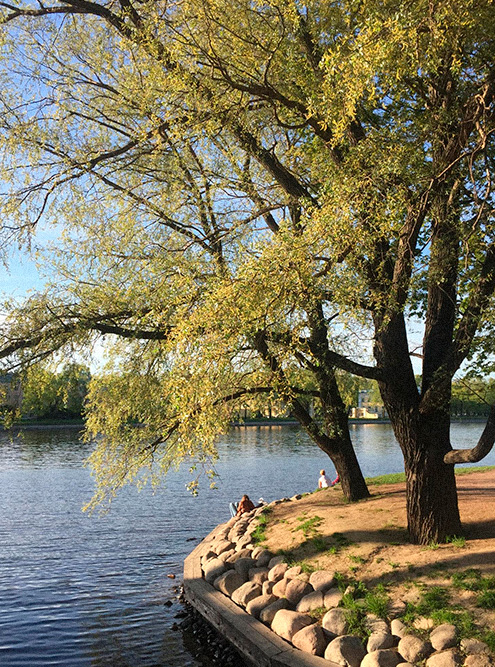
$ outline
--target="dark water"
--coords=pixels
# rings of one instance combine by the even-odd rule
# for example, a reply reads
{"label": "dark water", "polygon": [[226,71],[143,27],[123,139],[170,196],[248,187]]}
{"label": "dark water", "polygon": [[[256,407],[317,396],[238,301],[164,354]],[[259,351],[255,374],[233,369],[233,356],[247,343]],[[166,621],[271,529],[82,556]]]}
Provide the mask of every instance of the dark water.
{"label": "dark water", "polygon": [[[191,637],[171,628],[180,609],[175,588],[180,580],[183,559],[196,543],[216,525],[228,519],[228,502],[247,492],[255,501],[261,496],[268,500],[314,490],[321,466],[333,474],[333,467],[297,428],[285,427],[253,427],[236,429],[219,443],[220,459],[216,470],[220,475],[217,491],[205,487],[196,499],[184,488],[190,476],[186,468],[171,474],[165,487],[156,491],[127,489],[117,498],[109,515],[88,517],[80,509],[92,494],[92,480],[82,463],[89,452],[72,429],[25,431],[22,437],[12,439],[5,433],[0,434],[0,663],[2,667],[92,666],[105,667],[206,667],[207,662],[196,657]],[[401,456],[388,425],[372,424],[351,427],[359,460],[366,477],[402,470]],[[481,424],[454,426],[454,446],[471,446],[483,428]],[[495,465],[495,451],[483,463]],[[167,574],[177,574],[177,580],[167,579]]]}

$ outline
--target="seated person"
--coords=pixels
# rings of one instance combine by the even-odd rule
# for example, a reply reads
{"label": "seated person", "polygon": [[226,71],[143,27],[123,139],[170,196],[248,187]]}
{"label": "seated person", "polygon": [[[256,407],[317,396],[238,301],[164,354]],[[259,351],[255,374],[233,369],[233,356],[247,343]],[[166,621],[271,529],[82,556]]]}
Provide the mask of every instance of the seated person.
{"label": "seated person", "polygon": [[243,495],[240,502],[238,504],[234,503],[230,503],[230,510],[232,517],[240,517],[243,513],[248,512],[256,508],[253,503],[249,498],[248,495]]}
{"label": "seated person", "polygon": [[318,481],[318,488],[320,489],[329,487],[331,484],[329,477],[327,477],[324,469],[323,469],[321,470],[320,471],[320,477]]}
{"label": "seated person", "polygon": [[334,486],[338,483],[340,482],[340,478],[338,474],[337,474],[335,479],[331,481],[330,480],[325,474],[325,470],[321,470],[320,473],[320,477],[318,481],[318,488],[320,489]]}

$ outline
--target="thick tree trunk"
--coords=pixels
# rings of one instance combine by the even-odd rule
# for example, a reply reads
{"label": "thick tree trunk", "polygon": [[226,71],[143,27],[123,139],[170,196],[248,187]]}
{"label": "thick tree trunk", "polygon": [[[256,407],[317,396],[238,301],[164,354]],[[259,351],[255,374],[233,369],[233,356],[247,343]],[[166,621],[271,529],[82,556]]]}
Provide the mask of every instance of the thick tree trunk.
{"label": "thick tree trunk", "polygon": [[450,421],[448,414],[443,411],[427,417],[422,414],[411,420],[404,415],[404,419],[399,419],[394,426],[395,431],[403,452],[406,478],[406,498],[408,531],[412,543],[426,545],[434,542],[443,543],[450,536],[460,536],[462,532],[458,505],[454,466],[445,464],[444,455],[451,450],[449,433]]}
{"label": "thick tree trunk", "polygon": [[366,483],[356,456],[350,436],[346,411],[344,406],[332,405],[332,420],[325,419],[326,425],[326,433],[322,430],[317,422],[310,417],[308,412],[297,402],[292,402],[294,414],[305,430],[322,451],[330,457],[339,475],[342,491],[348,501],[357,501],[370,496]]}

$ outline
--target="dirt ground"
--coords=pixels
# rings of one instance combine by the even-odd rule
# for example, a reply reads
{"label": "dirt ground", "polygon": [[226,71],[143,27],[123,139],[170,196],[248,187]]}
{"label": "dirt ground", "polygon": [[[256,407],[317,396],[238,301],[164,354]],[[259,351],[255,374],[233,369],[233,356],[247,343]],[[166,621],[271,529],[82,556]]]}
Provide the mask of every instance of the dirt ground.
{"label": "dirt ground", "polygon": [[[495,576],[495,470],[459,475],[457,481],[461,518],[465,531],[465,540],[456,540],[452,544],[421,546],[407,544],[405,501],[405,487],[403,483],[370,487],[372,498],[353,504],[346,503],[338,487],[322,490],[293,501],[281,503],[275,506],[269,520],[266,547],[275,553],[282,549],[293,561],[304,561],[318,568],[333,570],[364,583],[370,588],[380,583],[386,585],[392,598],[406,600],[417,595],[418,585],[443,585],[451,587],[452,573],[473,568],[485,576]],[[452,591],[452,602],[467,608],[476,606],[475,593],[465,591]],[[495,629],[495,611],[472,609],[480,623]]]}

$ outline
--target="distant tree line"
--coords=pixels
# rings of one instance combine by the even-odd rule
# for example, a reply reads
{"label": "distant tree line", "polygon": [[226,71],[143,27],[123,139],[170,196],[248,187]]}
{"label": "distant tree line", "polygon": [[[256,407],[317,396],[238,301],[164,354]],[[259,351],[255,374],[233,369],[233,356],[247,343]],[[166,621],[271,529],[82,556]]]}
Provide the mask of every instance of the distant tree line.
{"label": "distant tree line", "polygon": [[87,395],[91,378],[91,374],[88,367],[78,363],[72,362],[66,364],[58,371],[40,365],[31,367],[21,374],[8,374],[2,380],[1,385],[3,394],[2,399],[5,413],[12,417],[12,412],[17,417],[31,419],[83,419],[84,405]]}

